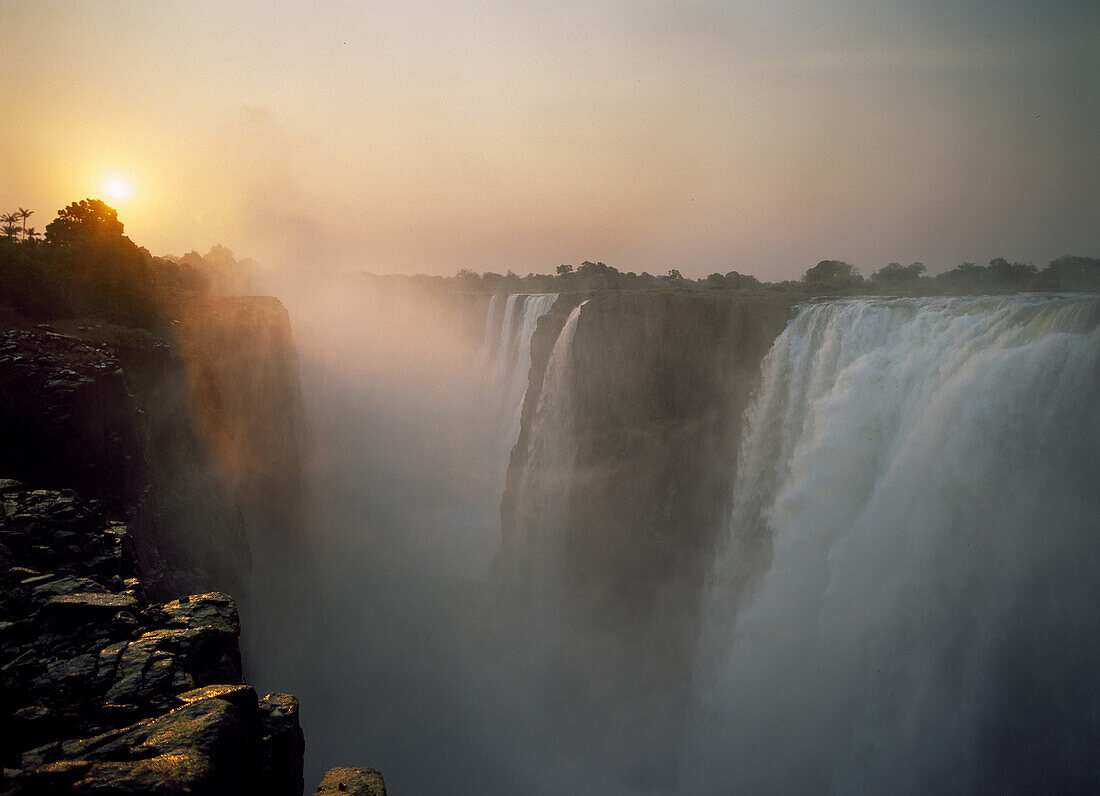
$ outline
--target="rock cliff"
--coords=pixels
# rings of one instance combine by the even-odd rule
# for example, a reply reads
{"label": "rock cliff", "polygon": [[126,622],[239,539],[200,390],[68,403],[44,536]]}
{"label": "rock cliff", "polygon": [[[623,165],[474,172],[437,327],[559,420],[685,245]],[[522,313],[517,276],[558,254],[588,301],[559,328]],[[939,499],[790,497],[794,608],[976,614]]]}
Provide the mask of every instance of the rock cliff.
{"label": "rock cliff", "polygon": [[0,470],[34,485],[72,488],[89,500],[102,500],[107,508],[130,523],[149,589],[160,596],[218,588],[246,595],[252,551],[249,536],[280,544],[296,542],[301,535],[301,414],[296,355],[285,308],[275,299],[209,297],[200,295],[173,302],[172,321],[157,333],[91,321],[10,330],[0,335]]}
{"label": "rock cliff", "polygon": [[[16,316],[0,335],[0,474],[19,480],[0,480],[0,731],[4,794],[121,793],[301,794],[304,744],[295,697],[277,693],[260,698],[243,679],[237,606],[228,591],[255,605],[270,597],[249,580],[254,551],[283,557],[302,548],[302,430],[297,363],[287,312],[275,299],[214,297],[181,290],[165,302],[164,315],[152,329],[120,327],[93,318],[34,325]],[[380,775],[368,769],[347,769],[348,792],[385,793]],[[268,626],[277,623],[286,597],[254,610]],[[270,587],[293,595],[303,584],[284,582]]]}
{"label": "rock cliff", "polygon": [[259,535],[274,536],[290,544],[299,541],[302,530],[303,469],[302,448],[305,423],[302,408],[297,357],[287,309],[273,297],[215,297],[206,295],[193,298],[180,307],[178,335],[192,390],[192,405],[197,425],[219,471],[219,479],[242,514],[247,534],[254,545]]}
{"label": "rock cliff", "polygon": [[[601,694],[615,703],[645,704],[684,693],[698,649],[703,591],[721,533],[728,523],[742,415],[760,372],[760,363],[793,312],[790,299],[739,295],[728,291],[671,292],[603,293],[591,296],[579,315],[570,353],[568,389],[572,461],[566,472],[568,502],[554,555],[553,592],[538,599],[557,601],[565,642],[555,653],[561,672],[589,701]],[[566,297],[541,321],[532,341],[532,365],[519,442],[513,452],[502,510],[504,569],[525,571],[544,566],[537,551],[524,550],[515,506],[530,451],[527,444],[551,351],[566,315],[582,297]]]}
{"label": "rock cliff", "polygon": [[71,491],[25,490],[17,481],[0,480],[0,554],[5,565],[0,583],[0,655],[2,678],[3,794],[122,793],[296,794],[302,791],[302,740],[296,699],[283,693],[260,698],[242,681],[237,610],[231,598],[219,592],[193,595],[158,604],[147,600],[132,539],[125,525],[108,520],[100,505],[89,505]]}

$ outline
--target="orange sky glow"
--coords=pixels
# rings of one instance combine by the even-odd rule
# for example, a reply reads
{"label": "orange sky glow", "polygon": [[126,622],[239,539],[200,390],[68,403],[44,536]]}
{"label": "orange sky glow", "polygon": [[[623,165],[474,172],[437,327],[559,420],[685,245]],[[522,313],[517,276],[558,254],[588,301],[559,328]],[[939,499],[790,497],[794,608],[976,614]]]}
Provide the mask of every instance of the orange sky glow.
{"label": "orange sky glow", "polygon": [[820,258],[845,259],[867,274],[890,261],[924,261],[932,272],[998,256],[1042,265],[1060,254],[1100,255],[1100,163],[1095,142],[1100,122],[1100,6],[1084,2],[930,3],[908,9],[877,0],[818,2],[400,3],[327,0],[311,3],[42,1],[0,3],[0,67],[10,76],[0,128],[3,151],[0,208],[31,207],[39,231],[68,202],[97,195],[117,207],[131,237],[155,253],[181,253],[219,243],[277,267],[451,274],[460,269],[549,273],[558,263],[600,259],[625,271],[680,269],[688,277],[739,269],[766,279],[795,278]]}

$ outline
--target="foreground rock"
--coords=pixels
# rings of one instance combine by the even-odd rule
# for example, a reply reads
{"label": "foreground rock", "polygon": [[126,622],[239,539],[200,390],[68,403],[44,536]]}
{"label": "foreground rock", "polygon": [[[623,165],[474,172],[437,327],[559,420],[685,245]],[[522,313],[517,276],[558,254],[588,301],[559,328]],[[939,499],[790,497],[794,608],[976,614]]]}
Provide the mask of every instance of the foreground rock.
{"label": "foreground rock", "polygon": [[325,773],[316,793],[323,794],[337,793],[350,794],[354,796],[386,796],[385,786],[381,773],[373,769],[367,768],[335,767]]}
{"label": "foreground rock", "polygon": [[0,723],[4,773],[0,794],[180,793],[225,794],[301,794],[303,742],[295,697],[273,693],[261,699],[242,681],[237,608],[229,596],[215,592],[185,597],[166,603],[147,602],[132,541],[125,526],[107,521],[98,506],[85,504],[73,491],[26,490],[15,481],[0,480]]}

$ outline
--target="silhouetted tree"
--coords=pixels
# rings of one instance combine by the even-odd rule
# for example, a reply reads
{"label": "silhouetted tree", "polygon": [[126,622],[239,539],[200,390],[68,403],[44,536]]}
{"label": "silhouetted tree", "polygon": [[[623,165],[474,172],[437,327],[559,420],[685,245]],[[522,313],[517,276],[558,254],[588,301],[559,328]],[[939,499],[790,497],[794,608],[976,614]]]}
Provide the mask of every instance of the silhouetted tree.
{"label": "silhouetted tree", "polygon": [[1100,259],[1079,256],[1065,255],[1050,262],[1047,268],[1039,274],[1038,283],[1042,290],[1084,290],[1095,291],[1100,290]]}
{"label": "silhouetted tree", "polygon": [[62,245],[99,242],[123,238],[124,225],[118,219],[116,210],[100,200],[91,198],[72,203],[58,213],[58,217],[47,225],[45,232],[45,242]]}
{"label": "silhouetted tree", "polygon": [[2,226],[0,229],[10,242],[14,242],[19,232],[18,221],[19,217],[18,213],[7,213],[5,214],[0,214],[0,223]]}
{"label": "silhouetted tree", "polygon": [[873,274],[870,279],[871,283],[877,286],[888,287],[898,287],[911,286],[918,281],[926,271],[926,267],[921,262],[914,262],[906,267],[893,261]]}
{"label": "silhouetted tree", "polygon": [[118,219],[116,210],[97,199],[86,199],[72,204],[59,212],[58,217],[47,225],[45,239],[54,252],[54,261],[65,269],[67,276],[84,305],[81,311],[122,325],[152,327],[156,322],[158,315],[154,282],[147,255],[123,234],[124,226]]}
{"label": "silhouetted tree", "polygon": [[1024,289],[1037,272],[1036,266],[1029,264],[1011,263],[1003,258],[996,258],[990,261],[988,271],[995,282],[1007,287],[1014,287],[1020,289]]}
{"label": "silhouetted tree", "polygon": [[570,264],[561,264],[555,269],[557,275],[562,276],[572,273],[574,270],[574,266]]}
{"label": "silhouetted tree", "polygon": [[802,279],[803,283],[814,286],[828,286],[840,288],[851,287],[861,284],[863,279],[853,266],[846,262],[834,260],[823,260],[805,272]]}
{"label": "silhouetted tree", "polygon": [[34,211],[20,207],[17,212],[22,221],[23,236],[26,238],[26,222],[30,215],[33,215]]}
{"label": "silhouetted tree", "polygon": [[1034,289],[1039,281],[1036,268],[1031,264],[1011,263],[1003,258],[995,258],[985,267],[970,262],[962,263],[953,270],[937,275],[933,281],[939,289],[954,293],[994,293],[1015,292]]}

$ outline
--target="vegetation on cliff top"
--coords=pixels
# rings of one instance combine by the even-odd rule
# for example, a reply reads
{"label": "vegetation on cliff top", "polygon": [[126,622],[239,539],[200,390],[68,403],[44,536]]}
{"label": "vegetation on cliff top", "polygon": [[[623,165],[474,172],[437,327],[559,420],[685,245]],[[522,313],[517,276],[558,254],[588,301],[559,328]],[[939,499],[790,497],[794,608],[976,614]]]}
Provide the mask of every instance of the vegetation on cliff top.
{"label": "vegetation on cliff top", "polygon": [[[155,257],[127,237],[116,210],[98,199],[88,198],[64,207],[41,235],[26,223],[34,211],[23,208],[0,216],[0,304],[33,322],[85,317],[99,318],[120,326],[152,329],[172,315],[170,307],[181,293],[206,292],[241,295],[251,292],[251,276],[257,264],[250,260],[237,261],[230,250],[216,245],[205,256],[192,251],[181,257]],[[683,290],[730,290],[748,293],[768,292],[804,296],[829,295],[911,295],[1083,291],[1100,291],[1100,259],[1069,255],[1057,258],[1041,271],[1034,266],[995,258],[986,267],[967,262],[937,276],[928,276],[922,263],[889,263],[865,279],[851,264],[838,260],[823,260],[807,270],[799,281],[763,282],[751,275],[732,271],[692,280],[675,268],[660,276],[623,271],[599,261],[559,265],[554,274],[478,273],[465,268],[452,277],[376,277],[372,279],[406,279],[434,287],[486,293],[506,293]]]}
{"label": "vegetation on cliff top", "polygon": [[1002,258],[993,259],[987,267],[965,262],[952,270],[930,277],[921,262],[904,265],[891,262],[865,279],[851,264],[837,260],[824,260],[807,270],[800,281],[762,282],[753,276],[732,271],[725,274],[714,273],[696,280],[686,278],[676,268],[661,277],[646,273],[622,272],[601,262],[585,262],[579,267],[560,265],[554,275],[530,274],[522,277],[510,271],[504,275],[493,273],[478,274],[465,269],[449,279],[435,278],[461,289],[482,292],[587,292],[605,290],[733,290],[745,292],[775,292],[808,295],[913,295],[1083,291],[1100,291],[1100,259],[1068,255],[1057,258],[1041,271],[1033,265],[1009,262]]}
{"label": "vegetation on cliff top", "polygon": [[34,323],[72,318],[91,318],[126,327],[153,329],[174,315],[171,307],[180,294],[197,292],[248,293],[251,261],[237,262],[229,249],[216,245],[205,257],[193,251],[181,258],[155,257],[127,237],[116,210],[98,199],[87,198],[63,208],[46,227],[44,236],[25,224],[34,211],[21,208],[17,212],[0,215],[3,236],[0,240],[0,305]]}

